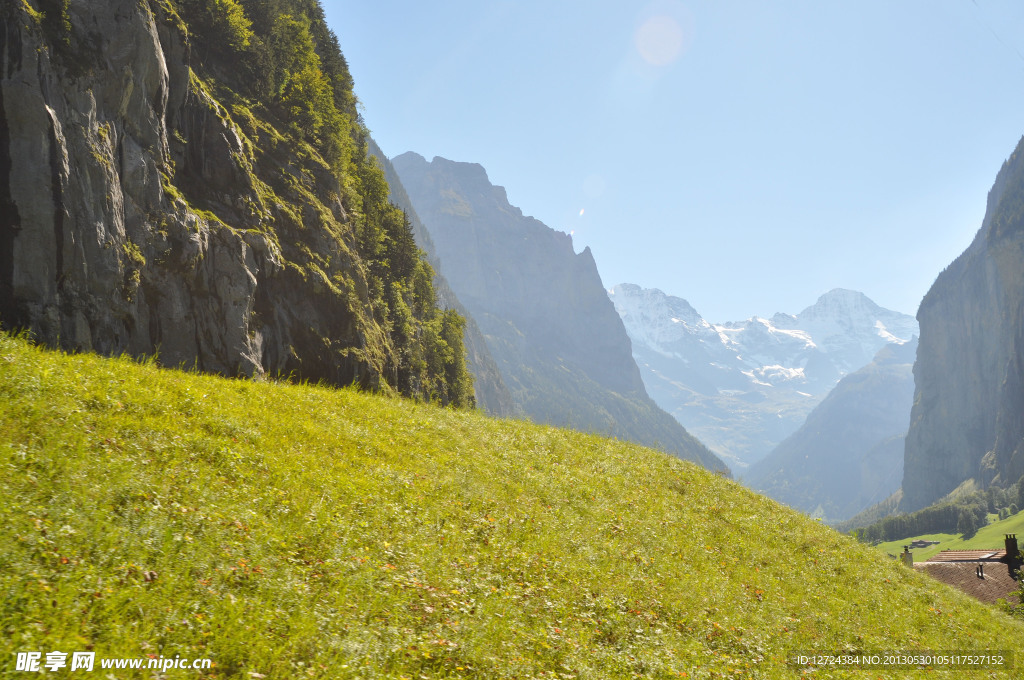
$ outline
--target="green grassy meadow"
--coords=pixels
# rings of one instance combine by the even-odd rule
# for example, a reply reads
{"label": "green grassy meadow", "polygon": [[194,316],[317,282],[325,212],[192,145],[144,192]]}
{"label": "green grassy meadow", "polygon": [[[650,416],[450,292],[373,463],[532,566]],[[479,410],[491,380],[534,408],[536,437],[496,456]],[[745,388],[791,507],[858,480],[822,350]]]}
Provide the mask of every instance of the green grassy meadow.
{"label": "green grassy meadow", "polygon": [[889,554],[902,553],[904,546],[915,540],[941,541],[939,544],[920,549],[911,549],[915,562],[923,562],[943,550],[953,550],[988,549],[999,550],[1004,548],[1005,534],[1017,534],[1019,542],[1024,544],[1024,512],[1019,512],[1003,520],[998,520],[998,515],[989,515],[989,523],[980,529],[972,538],[964,539],[960,534],[950,533],[929,534],[875,544],[877,548]]}
{"label": "green grassy meadow", "polygon": [[[215,663],[211,670],[115,671],[104,677],[233,678],[877,678],[946,677],[946,673],[900,670],[804,672],[786,662],[794,651],[979,650],[1022,648],[1024,624],[905,568],[883,554],[719,476],[656,451],[600,437],[348,390],[216,378],[117,359],[54,353],[0,333],[0,677],[33,677],[14,670],[17,651],[94,651],[98,657],[207,657]],[[959,672],[954,677],[1010,677],[1001,671]]]}

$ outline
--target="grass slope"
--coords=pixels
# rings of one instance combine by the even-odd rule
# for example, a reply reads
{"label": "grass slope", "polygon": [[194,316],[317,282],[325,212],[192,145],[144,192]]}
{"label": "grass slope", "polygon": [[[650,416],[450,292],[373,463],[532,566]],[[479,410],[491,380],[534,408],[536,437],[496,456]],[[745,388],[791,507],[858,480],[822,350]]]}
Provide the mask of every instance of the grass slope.
{"label": "grass slope", "polygon": [[990,515],[990,523],[983,527],[971,538],[965,539],[958,533],[945,533],[921,535],[894,541],[879,543],[875,546],[891,555],[902,553],[903,547],[916,540],[940,541],[939,544],[923,549],[912,549],[915,562],[923,562],[943,550],[979,550],[988,549],[999,550],[1004,548],[1005,534],[1017,534],[1020,540],[1024,542],[1024,512],[1020,512],[1003,520],[998,520],[996,515]]}
{"label": "grass slope", "polygon": [[[904,568],[880,553],[699,467],[641,447],[594,436],[344,390],[227,380],[90,356],[53,354],[0,334],[0,628],[0,676],[15,676],[13,652],[93,649],[98,658],[151,655],[213,658],[213,672],[169,671],[168,677],[313,678],[785,678],[802,676],[785,661],[792,650],[1005,649],[1024,642],[1023,624]],[[817,677],[915,677],[916,671],[825,671]],[[147,671],[119,671],[115,677],[151,677]]]}

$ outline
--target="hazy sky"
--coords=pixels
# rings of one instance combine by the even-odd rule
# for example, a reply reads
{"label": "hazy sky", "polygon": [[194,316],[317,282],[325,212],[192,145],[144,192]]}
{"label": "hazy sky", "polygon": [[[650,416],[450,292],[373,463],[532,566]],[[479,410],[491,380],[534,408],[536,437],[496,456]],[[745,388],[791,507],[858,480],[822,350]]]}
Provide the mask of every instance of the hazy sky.
{"label": "hazy sky", "polygon": [[577,251],[590,246],[606,287],[628,281],[686,298],[706,319],[716,322],[802,310],[831,287],[858,289],[885,307],[913,314],[935,276],[967,246],[981,223],[988,189],[1024,131],[1024,3],[988,0],[770,1],[617,2],[590,0],[502,2],[473,1],[323,0],[352,72],[367,125],[387,155],[409,151],[484,165],[492,182],[506,187],[511,202],[555,229],[573,233]]}

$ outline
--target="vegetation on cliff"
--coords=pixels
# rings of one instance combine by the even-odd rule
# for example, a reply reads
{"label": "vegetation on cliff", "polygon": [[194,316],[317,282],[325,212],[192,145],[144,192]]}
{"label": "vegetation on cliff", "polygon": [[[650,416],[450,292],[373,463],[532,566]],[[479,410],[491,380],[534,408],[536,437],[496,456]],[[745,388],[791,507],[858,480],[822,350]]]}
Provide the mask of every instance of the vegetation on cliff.
{"label": "vegetation on cliff", "polygon": [[[0,481],[0,654],[13,664],[14,651],[94,651],[98,658],[162,656],[212,659],[216,665],[198,678],[629,678],[806,678],[789,660],[800,649],[825,653],[892,650],[991,650],[1020,647],[1024,625],[707,469],[625,442],[351,390],[229,380],[85,354],[64,356],[0,334],[0,461],[7,472]],[[900,669],[872,671],[871,678],[933,677],[931,672]],[[860,678],[864,672],[821,668],[819,676]],[[148,671],[125,671],[118,678],[149,677]]]}
{"label": "vegetation on cliff", "polygon": [[462,406],[472,404],[472,379],[466,368],[462,337],[465,323],[455,310],[438,310],[432,269],[414,239],[411,224],[405,213],[389,201],[389,187],[381,169],[368,150],[369,134],[359,114],[350,73],[334,32],[327,26],[319,0],[163,0],[183,18],[198,65],[223,96],[230,111],[253,125],[251,140],[258,146],[261,137],[283,134],[287,147],[307,145],[325,160],[338,181],[341,203],[351,220],[349,225],[359,257],[366,263],[371,302],[383,327],[389,329],[392,351],[385,370],[400,392]]}
{"label": "vegetation on cliff", "polygon": [[[351,75],[318,0],[151,0],[139,3],[111,0],[74,6],[63,0],[23,0],[0,11],[0,18],[10,38],[5,75],[19,102],[7,105],[9,135],[0,141],[0,179],[4,217],[0,237],[10,240],[15,262],[0,266],[0,290],[13,292],[0,311],[5,325],[31,329],[41,340],[67,348],[160,355],[161,359],[227,374],[271,373],[340,384],[351,383],[460,406],[473,404],[472,380],[465,366],[464,321],[456,312],[439,309],[430,266],[417,246],[407,216],[388,201],[388,186],[380,167],[367,155],[368,133],[358,113]],[[45,157],[30,158],[16,151],[41,146]],[[49,212],[31,207],[53,202]]]}

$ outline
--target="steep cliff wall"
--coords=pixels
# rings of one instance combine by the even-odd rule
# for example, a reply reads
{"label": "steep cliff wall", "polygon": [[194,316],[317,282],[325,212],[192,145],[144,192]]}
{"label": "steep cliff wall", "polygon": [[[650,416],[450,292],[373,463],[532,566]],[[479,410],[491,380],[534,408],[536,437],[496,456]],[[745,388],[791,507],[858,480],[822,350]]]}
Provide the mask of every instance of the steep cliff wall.
{"label": "steep cliff wall", "polygon": [[465,342],[467,365],[474,377],[474,388],[477,405],[483,408],[487,414],[502,417],[520,415],[520,411],[505,383],[483,335],[475,321],[459,300],[443,275],[432,238],[420,219],[391,162],[372,139],[369,150],[382,167],[390,189],[390,201],[407,213],[416,241],[424,251],[435,272],[435,286],[437,290],[438,302],[441,306],[458,310],[466,319]]}
{"label": "steep cliff wall", "polygon": [[[74,0],[66,4],[44,0],[15,0],[0,7],[0,320],[5,326],[29,328],[40,340],[69,349],[140,355],[158,353],[160,362],[233,375],[278,374],[415,393],[414,378],[404,379],[395,312],[411,306],[389,295],[391,280],[373,273],[386,261],[360,251],[357,230],[371,223],[373,177],[338,153],[320,155],[327,135],[305,119],[328,112],[336,127],[349,126],[352,135],[335,134],[358,153],[362,129],[353,112],[337,111],[329,98],[289,122],[229,79],[244,68],[248,54],[220,44],[195,60],[190,25],[182,18],[183,4],[169,0]],[[277,69],[284,84],[266,98],[299,103],[300,76],[316,85],[326,78],[318,66],[330,59],[343,65],[334,75],[348,76],[339,52],[315,37],[327,30],[315,17],[284,17],[296,25],[294,43],[306,51],[304,64]],[[241,31],[238,50],[261,39],[244,16],[235,14],[232,30]],[[339,76],[334,83],[334,98],[351,96]],[[196,13],[214,11],[192,3]]]}
{"label": "steep cliff wall", "polygon": [[629,338],[605,291],[589,249],[575,254],[570,235],[555,231],[509,204],[504,189],[491,184],[482,166],[436,158],[430,163],[415,153],[406,153],[391,160],[432,238],[443,274],[481,329],[509,390],[524,412],[537,421],[607,434],[659,447],[713,468],[725,469],[725,465],[649,399],[631,352]]}
{"label": "steep cliff wall", "polygon": [[1001,168],[988,199],[987,212],[980,230],[967,250],[941,273],[922,302],[918,315],[921,328],[920,344],[914,370],[916,390],[905,452],[902,510],[915,510],[934,502],[970,478],[986,485],[993,482],[1005,485],[1015,483],[1024,471],[1024,262],[1024,140]]}

